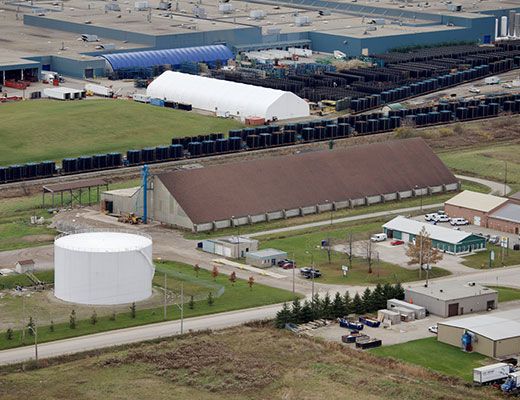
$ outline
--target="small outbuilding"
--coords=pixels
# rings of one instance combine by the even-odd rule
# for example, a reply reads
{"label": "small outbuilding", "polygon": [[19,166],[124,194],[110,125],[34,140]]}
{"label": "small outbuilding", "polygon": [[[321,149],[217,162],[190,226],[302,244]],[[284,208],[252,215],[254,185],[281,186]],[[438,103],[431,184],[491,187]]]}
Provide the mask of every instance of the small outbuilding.
{"label": "small outbuilding", "polygon": [[198,247],[206,252],[232,258],[239,258],[247,256],[248,253],[258,251],[258,240],[237,236],[233,236],[222,239],[207,239],[199,242]]}
{"label": "small outbuilding", "polygon": [[520,313],[516,310],[509,310],[511,311],[500,312],[484,315],[473,316],[468,318],[452,319],[438,323],[438,333],[437,337],[438,341],[459,347],[463,350],[470,352],[477,352],[486,356],[494,358],[501,358],[513,355],[520,354]]}
{"label": "small outbuilding", "polygon": [[250,252],[246,254],[246,263],[258,267],[268,267],[272,266],[277,265],[278,262],[283,260],[287,258],[287,253],[283,251],[275,249],[269,248],[254,252]]}
{"label": "small outbuilding", "polygon": [[399,312],[394,311],[386,309],[380,309],[382,310],[378,310],[378,312],[377,319],[383,323],[389,323],[392,325],[399,324],[401,321],[401,316]]}
{"label": "small outbuilding", "polygon": [[422,306],[432,314],[438,315],[442,317],[449,317],[493,309],[497,308],[498,298],[498,292],[473,282],[465,284],[444,282],[431,283],[427,286],[423,285],[414,287],[405,288],[405,300],[416,305]]}
{"label": "small outbuilding", "polygon": [[388,238],[392,238],[402,240],[407,243],[414,242],[416,238],[424,227],[432,242],[432,246],[446,253],[455,254],[465,253],[473,251],[484,250],[486,247],[486,238],[475,234],[452,229],[399,216],[383,225],[384,232],[386,233]]}
{"label": "small outbuilding", "polygon": [[28,272],[34,272],[35,266],[35,262],[31,259],[28,259],[24,260],[20,260],[16,263],[15,268],[16,272],[20,274],[24,274]]}
{"label": "small outbuilding", "polygon": [[422,319],[426,317],[426,309],[422,306],[405,301],[396,299],[388,299],[387,302],[387,309],[398,312],[402,314],[402,310],[412,311],[414,315],[414,319]]}

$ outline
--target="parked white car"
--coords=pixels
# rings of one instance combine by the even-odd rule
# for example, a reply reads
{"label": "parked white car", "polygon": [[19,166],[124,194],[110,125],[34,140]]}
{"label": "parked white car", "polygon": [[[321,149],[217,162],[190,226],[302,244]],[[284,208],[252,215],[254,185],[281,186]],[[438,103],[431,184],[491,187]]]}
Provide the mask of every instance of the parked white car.
{"label": "parked white car", "polygon": [[381,242],[386,240],[387,238],[387,234],[383,233],[379,233],[371,236],[370,240],[373,242]]}
{"label": "parked white car", "polygon": [[466,219],[462,218],[451,218],[450,221],[449,221],[452,226],[464,225],[468,225],[469,223]]}
{"label": "parked white car", "polygon": [[450,219],[447,215],[443,214],[438,214],[436,220],[438,222],[449,222],[450,220]]}
{"label": "parked white car", "polygon": [[425,215],[425,219],[426,221],[435,222],[449,222],[450,218],[442,211],[439,211],[441,212],[427,214]]}
{"label": "parked white car", "polygon": [[429,213],[431,214],[426,214],[425,216],[425,220],[428,221],[435,221],[437,216],[437,213]]}

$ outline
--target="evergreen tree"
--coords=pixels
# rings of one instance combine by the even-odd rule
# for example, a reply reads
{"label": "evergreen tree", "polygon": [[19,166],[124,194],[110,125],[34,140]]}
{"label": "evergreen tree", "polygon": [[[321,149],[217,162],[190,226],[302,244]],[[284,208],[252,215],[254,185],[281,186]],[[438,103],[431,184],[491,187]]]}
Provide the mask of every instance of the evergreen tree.
{"label": "evergreen tree", "polygon": [[295,298],[292,304],[290,312],[290,317],[289,321],[295,323],[301,323],[301,304],[299,299]]}
{"label": "evergreen tree", "polygon": [[90,318],[90,321],[92,325],[96,325],[98,321],[98,319],[96,311],[94,310]]}
{"label": "evergreen tree", "polygon": [[320,318],[330,319],[333,318],[332,313],[332,302],[329,293],[326,293],[326,294],[322,300],[320,306]]}
{"label": "evergreen tree", "polygon": [[312,320],[321,318],[320,313],[321,315],[321,300],[318,293],[317,293],[312,297],[311,308],[313,317]]}
{"label": "evergreen tree", "polygon": [[[383,287],[383,292],[385,300],[388,300],[393,298],[394,291],[392,286],[390,283],[386,282]],[[386,303],[385,306],[386,308]]]}
{"label": "evergreen tree", "polygon": [[214,304],[214,300],[213,297],[212,292],[209,292],[207,299],[207,301],[208,305],[212,306]]}
{"label": "evergreen tree", "polygon": [[301,322],[304,323],[308,322],[313,320],[313,313],[311,305],[309,301],[305,300],[301,310]]}
{"label": "evergreen tree", "polygon": [[399,282],[394,285],[394,297],[399,300],[404,300],[405,296],[404,289],[401,284]]}
{"label": "evergreen tree", "polygon": [[195,304],[194,300],[194,296],[192,294],[188,303],[189,310],[190,309],[194,309]]}
{"label": "evergreen tree", "polygon": [[69,325],[70,329],[75,329],[76,327],[76,313],[74,309],[71,312],[69,319]]}
{"label": "evergreen tree", "polygon": [[109,315],[109,320],[111,321],[115,321],[116,319],[116,314],[114,310],[110,316]]}
{"label": "evergreen tree", "polygon": [[12,328],[8,328],[6,332],[6,339],[8,340],[12,340],[13,338],[13,332]]}
{"label": "evergreen tree", "polygon": [[49,330],[50,332],[54,332],[55,331],[54,322],[52,319],[50,322]]}
{"label": "evergreen tree", "polygon": [[362,296],[362,300],[364,308],[364,312],[370,312],[374,310],[374,306],[373,302],[372,293],[370,289],[366,288]]}
{"label": "evergreen tree", "polygon": [[374,308],[372,311],[377,311],[377,310],[386,308],[386,297],[385,299],[383,287],[379,282],[376,287],[372,293],[372,301]]}
{"label": "evergreen tree", "polygon": [[365,312],[365,308],[362,300],[358,293],[357,292],[353,299],[352,304],[352,312],[359,315],[364,313]]}
{"label": "evergreen tree", "polygon": [[131,318],[134,319],[136,318],[136,306],[135,302],[133,302],[130,307],[131,314]]}
{"label": "evergreen tree", "polygon": [[290,321],[292,317],[291,312],[287,304],[288,303],[284,303],[282,308],[276,315],[275,323],[276,327],[280,329],[284,328],[286,323],[290,322]]}
{"label": "evergreen tree", "polygon": [[34,332],[35,326],[32,316],[30,316],[29,319],[29,321],[27,325],[28,329],[28,332],[30,336],[34,336]]}
{"label": "evergreen tree", "polygon": [[332,317],[335,318],[339,318],[345,316],[343,301],[343,300],[339,292],[336,292],[334,299],[332,303]]}
{"label": "evergreen tree", "polygon": [[343,297],[343,311],[344,315],[342,316],[346,316],[352,312],[352,300],[348,291],[346,291]]}

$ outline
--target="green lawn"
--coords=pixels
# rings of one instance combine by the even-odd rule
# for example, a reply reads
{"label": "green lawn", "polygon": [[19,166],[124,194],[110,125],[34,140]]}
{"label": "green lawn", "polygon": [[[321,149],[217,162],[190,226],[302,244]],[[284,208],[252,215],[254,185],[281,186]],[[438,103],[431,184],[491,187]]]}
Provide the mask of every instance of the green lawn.
{"label": "green lawn", "polygon": [[520,190],[520,156],[520,144],[502,144],[498,145],[490,145],[485,147],[466,150],[456,150],[438,154],[442,161],[448,165],[454,171],[465,174],[487,178],[494,180],[498,182],[503,182],[505,177],[505,167],[507,162],[507,183],[515,190]]}
{"label": "green lawn", "polygon": [[[495,255],[495,260],[491,262],[491,268],[506,266],[519,265],[520,263],[520,251],[516,251],[503,249],[499,246],[488,244],[487,249],[464,257],[462,264],[472,268],[483,269],[489,268],[490,251],[494,251]],[[502,256],[502,251],[503,253],[503,259]]]}
{"label": "green lawn", "polygon": [[487,286],[490,288],[498,291],[498,301],[501,302],[506,302],[511,301],[520,300],[520,289],[512,288],[501,286]]}
{"label": "green lawn", "polygon": [[[196,294],[192,289],[197,281],[207,292],[211,291],[216,294],[217,287],[224,287],[225,291],[222,295],[214,300],[214,304],[210,306],[205,299],[196,302],[192,310],[185,303],[184,314],[185,318],[255,307],[270,304],[274,304],[293,300],[294,296],[291,292],[255,283],[251,291],[246,281],[238,280],[233,286],[229,280],[229,276],[220,274],[214,281],[209,271],[201,269],[197,278],[192,266],[180,263],[164,261],[157,264],[159,271],[166,271],[176,276],[177,281],[186,282],[185,295]],[[138,305],[136,318],[132,319],[129,311],[117,314],[115,321],[111,321],[109,316],[100,316],[97,324],[92,325],[89,320],[80,320],[75,329],[71,329],[68,323],[54,324],[54,332],[51,332],[49,326],[38,326],[38,342],[44,342],[100,332],[164,321],[162,307],[147,309],[140,309]],[[26,338],[23,344],[21,338],[22,334],[21,330],[15,330],[13,340],[7,340],[5,332],[0,334],[0,350],[32,343],[33,338]],[[180,318],[180,311],[176,305],[168,305],[167,320],[175,320]],[[70,310],[75,307],[71,303]],[[178,288],[179,282],[174,289]],[[189,301],[189,297],[184,300]]]}
{"label": "green lawn", "polygon": [[[326,226],[303,231],[293,231],[261,238],[260,248],[274,248],[286,251],[290,258],[294,258],[299,267],[310,266],[313,260],[317,268],[322,272],[323,276],[319,278],[319,282],[333,284],[349,284],[349,285],[405,282],[419,280],[418,270],[411,270],[403,268],[397,265],[377,260],[377,255],[373,255],[374,261],[372,267],[372,273],[368,273],[368,262],[361,258],[354,257],[351,268],[346,277],[342,276],[341,265],[348,265],[348,258],[345,254],[331,251],[331,263],[328,262],[327,250],[320,248],[321,241],[331,239],[332,245],[339,244],[346,244],[348,235],[353,234],[353,241],[368,239],[372,233],[380,232],[384,220],[368,220],[363,222],[352,223],[343,227],[331,226]],[[430,273],[430,277],[439,277],[449,275],[449,271],[439,268],[434,268]]]}
{"label": "green lawn", "polygon": [[70,157],[115,151],[123,152],[129,149],[168,144],[174,136],[190,136],[215,132],[226,132],[242,125],[233,120],[201,115],[193,112],[187,112],[143,104],[131,101],[117,100],[89,100],[83,101],[74,101],[66,102],[42,100],[3,104],[0,108],[0,118],[1,122],[0,139],[2,150],[0,157],[0,166],[31,161],[60,160],[65,157]]}
{"label": "green lawn", "polygon": [[473,369],[488,364],[492,362],[492,360],[478,353],[464,353],[460,348],[446,344],[437,341],[435,336],[430,338],[421,339],[405,343],[389,346],[385,346],[370,350],[371,353],[383,357],[389,357],[406,362],[424,367],[431,370],[447,375],[461,378],[467,381],[472,381]]}

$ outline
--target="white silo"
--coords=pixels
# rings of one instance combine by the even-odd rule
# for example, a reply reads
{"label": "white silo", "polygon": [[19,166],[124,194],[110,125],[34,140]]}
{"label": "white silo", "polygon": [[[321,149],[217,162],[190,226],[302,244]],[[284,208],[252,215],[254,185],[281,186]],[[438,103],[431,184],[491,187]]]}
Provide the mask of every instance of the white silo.
{"label": "white silo", "polygon": [[508,19],[506,16],[502,16],[501,19],[501,23],[500,36],[503,37],[507,37],[508,33],[508,28],[507,30],[508,24]]}
{"label": "white silo", "polygon": [[111,305],[135,302],[148,298],[152,293],[152,281],[155,270],[152,260],[152,241],[150,237],[140,234],[102,231],[96,232],[91,231],[59,236],[55,239],[54,251],[55,277],[55,287],[54,292],[56,297],[65,301],[83,304],[98,305]]}

